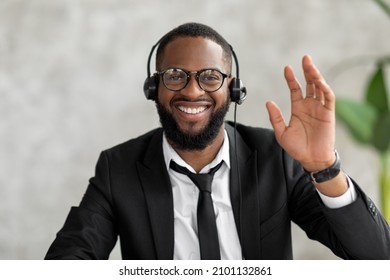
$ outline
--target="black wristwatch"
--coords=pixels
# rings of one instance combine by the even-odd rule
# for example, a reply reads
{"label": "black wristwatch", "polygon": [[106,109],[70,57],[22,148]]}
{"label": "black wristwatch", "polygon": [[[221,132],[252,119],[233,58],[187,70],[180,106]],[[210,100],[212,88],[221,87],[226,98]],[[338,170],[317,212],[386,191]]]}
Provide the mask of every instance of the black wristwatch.
{"label": "black wristwatch", "polygon": [[335,161],[330,167],[323,170],[319,171],[310,172],[305,170],[305,171],[310,177],[313,183],[321,183],[332,179],[336,177],[339,173],[341,169],[341,163],[339,155],[337,151],[335,151],[336,160]]}

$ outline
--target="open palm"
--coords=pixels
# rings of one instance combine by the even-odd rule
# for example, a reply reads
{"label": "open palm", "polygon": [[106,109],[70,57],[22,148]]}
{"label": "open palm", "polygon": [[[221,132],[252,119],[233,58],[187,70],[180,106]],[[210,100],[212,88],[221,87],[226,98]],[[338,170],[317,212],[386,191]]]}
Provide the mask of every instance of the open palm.
{"label": "open palm", "polygon": [[302,65],[306,82],[306,94],[304,97],[301,87],[294,74],[290,65],[285,67],[284,75],[290,90],[291,102],[291,117],[287,126],[281,112],[277,105],[271,101],[267,102],[267,107],[269,114],[271,123],[274,129],[276,138],[279,143],[286,152],[295,159],[301,162],[305,169],[311,171],[320,170],[327,167],[332,164],[335,158],[334,152],[335,138],[335,98],[332,91],[314,65],[309,55],[303,56]]}

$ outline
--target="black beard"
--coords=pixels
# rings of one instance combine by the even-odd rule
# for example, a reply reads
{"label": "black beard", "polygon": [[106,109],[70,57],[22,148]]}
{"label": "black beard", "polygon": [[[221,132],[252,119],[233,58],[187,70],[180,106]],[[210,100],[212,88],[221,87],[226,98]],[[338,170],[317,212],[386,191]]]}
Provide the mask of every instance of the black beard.
{"label": "black beard", "polygon": [[208,123],[199,133],[195,134],[186,133],[181,130],[176,121],[173,117],[171,113],[166,110],[157,100],[156,105],[160,120],[160,122],[164,130],[166,136],[170,144],[176,148],[184,150],[202,150],[212,143],[217,136],[224,121],[226,115],[229,109],[229,102],[224,102],[226,103],[222,107],[212,114]]}

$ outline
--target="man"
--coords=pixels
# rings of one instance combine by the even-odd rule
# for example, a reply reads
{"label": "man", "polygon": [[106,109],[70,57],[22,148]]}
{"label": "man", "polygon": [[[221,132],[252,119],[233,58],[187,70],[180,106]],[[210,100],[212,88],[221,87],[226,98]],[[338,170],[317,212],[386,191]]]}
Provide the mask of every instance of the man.
{"label": "man", "polygon": [[[332,250],[339,257],[347,259],[388,259],[390,255],[390,234],[388,225],[371,201],[363,192],[359,186],[343,173],[335,146],[335,96],[309,57],[304,55],[302,65],[306,81],[306,94],[302,92],[291,67],[285,67],[285,77],[291,93],[292,113],[287,127],[277,106],[272,101],[266,104],[274,131],[223,122],[231,101],[241,103],[245,96],[245,89],[238,86],[239,94],[237,98],[237,78],[232,75],[232,48],[216,31],[202,24],[190,23],[179,26],[159,40],[156,61],[157,73],[145,81],[145,93],[148,98],[155,100],[162,127],[103,152],[98,161],[95,174],[79,206],[72,208],[66,221],[46,255],[46,259],[107,259],[119,236],[123,259],[292,259],[291,220],[299,225],[311,239],[317,240]],[[205,175],[217,165],[210,191],[204,191],[194,177],[196,172]],[[210,201],[213,213],[204,230],[203,203]],[[192,174],[182,174],[185,166]],[[200,199],[204,193],[208,193],[208,198]]]}

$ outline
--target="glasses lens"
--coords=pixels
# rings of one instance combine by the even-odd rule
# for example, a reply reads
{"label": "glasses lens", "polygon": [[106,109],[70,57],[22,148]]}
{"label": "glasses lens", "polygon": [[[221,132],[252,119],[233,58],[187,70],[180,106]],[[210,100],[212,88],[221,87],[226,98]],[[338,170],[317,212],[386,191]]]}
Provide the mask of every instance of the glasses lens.
{"label": "glasses lens", "polygon": [[207,69],[199,73],[199,83],[203,90],[211,92],[217,90],[221,87],[224,80],[223,74],[219,72],[219,71],[211,69]]}
{"label": "glasses lens", "polygon": [[187,82],[187,75],[183,70],[179,69],[169,69],[164,72],[163,77],[163,81],[165,86],[169,89],[175,91],[183,89],[186,86]]}

